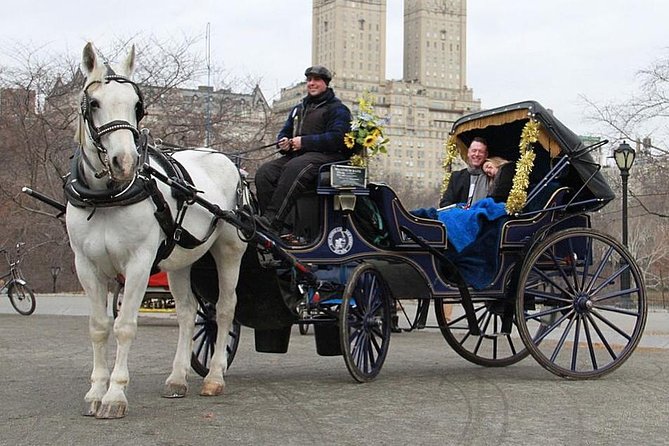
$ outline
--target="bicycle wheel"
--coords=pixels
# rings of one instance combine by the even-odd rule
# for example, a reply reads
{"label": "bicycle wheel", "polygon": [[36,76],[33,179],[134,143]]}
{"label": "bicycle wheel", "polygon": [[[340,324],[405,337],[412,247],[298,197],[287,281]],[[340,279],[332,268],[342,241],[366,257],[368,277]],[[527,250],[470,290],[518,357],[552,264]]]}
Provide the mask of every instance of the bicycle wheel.
{"label": "bicycle wheel", "polygon": [[35,311],[36,303],[34,294],[32,290],[22,283],[15,282],[8,288],[8,296],[11,304],[17,312],[23,315],[30,315]]}
{"label": "bicycle wheel", "polygon": [[589,228],[576,228],[556,232],[533,249],[523,265],[519,279],[516,305],[519,333],[532,356],[545,368],[558,376],[583,379],[599,377],[616,369],[630,356],[641,338],[647,315],[647,305],[642,273],[627,249],[611,236]]}
{"label": "bicycle wheel", "polygon": [[378,270],[371,265],[363,263],[354,270],[346,285],[343,295],[339,318],[340,344],[347,368],[354,379],[360,383],[370,381],[378,375],[386,358],[389,346],[391,330],[391,297],[386,285]]}

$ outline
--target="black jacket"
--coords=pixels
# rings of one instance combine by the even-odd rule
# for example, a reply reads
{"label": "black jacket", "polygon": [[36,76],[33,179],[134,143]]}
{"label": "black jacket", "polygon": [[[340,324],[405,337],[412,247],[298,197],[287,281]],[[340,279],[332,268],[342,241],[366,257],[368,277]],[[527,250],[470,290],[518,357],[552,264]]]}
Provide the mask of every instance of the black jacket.
{"label": "black jacket", "polygon": [[513,179],[515,175],[515,163],[511,162],[501,166],[499,169],[491,186],[492,187],[488,195],[489,197],[493,198],[495,202],[506,202],[513,184]]}
{"label": "black jacket", "polygon": [[470,180],[470,174],[466,168],[452,173],[447,189],[439,202],[439,208],[458,203],[463,203],[467,201],[469,192]]}

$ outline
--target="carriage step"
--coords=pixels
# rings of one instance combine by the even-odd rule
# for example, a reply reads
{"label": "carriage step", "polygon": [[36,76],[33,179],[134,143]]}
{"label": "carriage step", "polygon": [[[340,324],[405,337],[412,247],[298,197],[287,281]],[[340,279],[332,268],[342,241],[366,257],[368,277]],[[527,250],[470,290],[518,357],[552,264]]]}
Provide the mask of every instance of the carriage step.
{"label": "carriage step", "polygon": [[497,338],[506,337],[510,335],[510,333],[504,332],[498,332],[496,333],[487,333],[482,336],[483,337],[489,339],[493,339]]}

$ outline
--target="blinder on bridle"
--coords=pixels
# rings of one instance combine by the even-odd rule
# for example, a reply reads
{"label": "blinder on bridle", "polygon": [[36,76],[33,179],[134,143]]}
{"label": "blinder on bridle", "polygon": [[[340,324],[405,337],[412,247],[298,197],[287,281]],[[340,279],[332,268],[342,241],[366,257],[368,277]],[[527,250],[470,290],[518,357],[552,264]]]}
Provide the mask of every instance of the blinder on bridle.
{"label": "blinder on bridle", "polygon": [[[109,122],[97,127],[93,121],[92,112],[92,100],[87,91],[90,86],[102,82],[100,81],[93,81],[84,88],[80,106],[82,117],[88,128],[90,136],[98,151],[106,154],[107,150],[103,145],[101,141],[101,137],[108,133],[118,130],[130,130],[133,134],[135,141],[139,141],[139,134],[138,125],[134,125],[124,120],[116,120]],[[104,78],[105,83],[115,82],[122,83],[128,83],[133,87],[138,97],[138,101],[135,107],[135,115],[137,124],[138,124],[145,115],[144,102],[143,94],[135,82],[121,75],[117,75],[107,63],[107,72]]]}

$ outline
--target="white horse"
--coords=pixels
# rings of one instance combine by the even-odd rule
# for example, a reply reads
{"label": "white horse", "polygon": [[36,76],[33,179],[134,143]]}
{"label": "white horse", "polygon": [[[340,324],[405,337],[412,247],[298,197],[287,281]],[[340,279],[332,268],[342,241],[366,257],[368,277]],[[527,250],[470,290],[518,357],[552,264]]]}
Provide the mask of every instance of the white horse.
{"label": "white horse", "polygon": [[[85,396],[85,415],[100,418],[121,418],[127,413],[126,388],[129,382],[128,354],[137,329],[137,317],[157,250],[166,237],[155,217],[156,205],[153,200],[146,198],[132,204],[80,207],[67,202],[66,222],[78,277],[91,303],[89,329],[93,347],[93,366],[90,389]],[[106,191],[128,190],[137,178],[140,160],[138,149],[138,120],[144,115],[140,90],[130,79],[135,65],[135,50],[134,45],[123,64],[113,69],[100,61],[92,45],[88,42],[83,51],[82,68],[87,80],[82,95],[82,111],[76,138],[80,145],[79,185],[84,183],[94,196],[105,196]],[[206,238],[212,224],[213,215],[198,205],[191,205],[185,215],[183,228],[205,242],[192,250],[176,246],[170,255],[159,263],[159,268],[168,272],[169,286],[175,300],[179,327],[179,337],[172,370],[165,383],[165,397],[183,397],[186,393],[197,304],[190,285],[190,266],[208,251],[214,256],[218,272],[219,297],[216,309],[218,332],[216,345],[224,347],[232,322],[237,299],[235,292],[241,260],[246,244],[239,238],[237,229],[229,223],[219,221],[210,237]],[[201,197],[225,210],[235,210],[240,184],[239,171],[225,155],[211,151],[186,151],[176,152],[173,157],[185,167]],[[220,395],[224,389],[224,374],[227,367],[226,348],[218,348],[211,359],[209,372],[200,391],[201,395]],[[123,304],[115,321],[108,316],[107,301],[110,282],[119,274],[126,276]],[[112,326],[117,346],[115,361],[110,375],[107,358],[107,345]],[[168,186],[158,182],[158,186],[173,215],[177,215],[176,203]]]}

